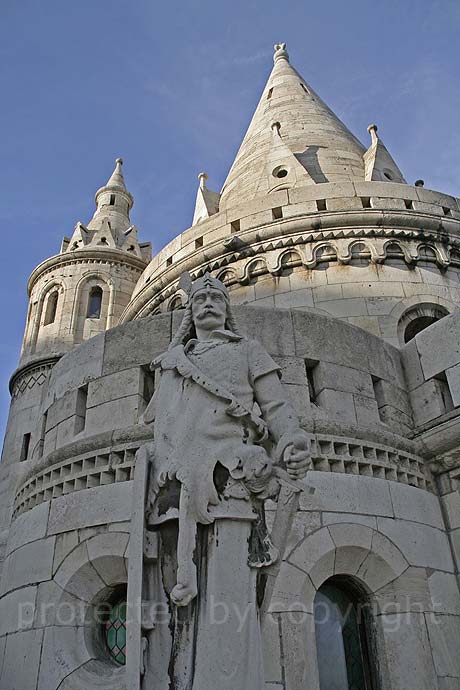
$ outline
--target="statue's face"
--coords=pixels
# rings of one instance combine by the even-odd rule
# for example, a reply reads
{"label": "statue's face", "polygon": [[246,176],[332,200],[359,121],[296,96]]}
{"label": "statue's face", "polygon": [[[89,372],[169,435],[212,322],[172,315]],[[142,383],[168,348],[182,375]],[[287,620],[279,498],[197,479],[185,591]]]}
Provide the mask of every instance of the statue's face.
{"label": "statue's face", "polygon": [[219,290],[212,288],[206,288],[196,292],[193,296],[191,305],[193,322],[199,329],[210,331],[224,328],[227,314],[227,303],[224,294]]}

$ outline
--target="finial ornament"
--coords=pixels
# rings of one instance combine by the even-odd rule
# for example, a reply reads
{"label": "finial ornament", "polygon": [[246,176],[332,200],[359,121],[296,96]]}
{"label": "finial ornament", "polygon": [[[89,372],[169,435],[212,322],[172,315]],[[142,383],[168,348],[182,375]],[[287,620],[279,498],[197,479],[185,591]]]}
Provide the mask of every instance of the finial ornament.
{"label": "finial ornament", "polygon": [[120,157],[118,157],[115,162],[116,162],[116,164],[122,165],[123,163],[123,159]]}
{"label": "finial ornament", "polygon": [[198,178],[200,182],[200,188],[203,189],[206,187],[206,182],[208,178],[208,176],[205,172],[201,172],[198,174]]}
{"label": "finial ornament", "polygon": [[370,124],[367,128],[368,133],[372,136],[371,137],[372,144],[375,144],[378,140],[378,136],[377,134],[378,128],[376,124]]}
{"label": "finial ornament", "polygon": [[274,45],[274,60],[275,64],[278,60],[282,59],[289,60],[289,56],[288,53],[286,49],[286,43],[280,43]]}

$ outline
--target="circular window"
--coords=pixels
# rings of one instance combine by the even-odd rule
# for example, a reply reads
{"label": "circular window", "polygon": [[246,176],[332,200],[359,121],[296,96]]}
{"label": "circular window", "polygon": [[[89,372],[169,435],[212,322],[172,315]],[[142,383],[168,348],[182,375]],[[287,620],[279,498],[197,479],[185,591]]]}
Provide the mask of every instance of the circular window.
{"label": "circular window", "polygon": [[288,174],[288,169],[283,166],[278,166],[272,171],[273,176],[279,179],[285,178]]}
{"label": "circular window", "polygon": [[384,177],[388,180],[391,181],[393,180],[393,176],[391,172],[387,170],[384,170],[383,173]]}
{"label": "circular window", "polygon": [[104,637],[109,652],[111,656],[118,664],[123,665],[126,663],[126,608],[127,606],[125,597],[112,605],[107,618],[104,624]]}

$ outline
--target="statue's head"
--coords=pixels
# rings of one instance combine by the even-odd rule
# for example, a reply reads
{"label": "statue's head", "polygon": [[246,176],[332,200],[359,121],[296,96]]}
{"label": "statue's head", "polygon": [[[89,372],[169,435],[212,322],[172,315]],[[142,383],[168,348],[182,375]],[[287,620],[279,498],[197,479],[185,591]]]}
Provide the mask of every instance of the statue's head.
{"label": "statue's head", "polygon": [[231,311],[229,292],[225,285],[219,280],[207,273],[193,282],[182,281],[183,288],[188,294],[188,299],[181,325],[171,344],[173,346],[186,341],[190,338],[196,336],[195,327],[205,330],[227,329],[236,332],[236,328]]}

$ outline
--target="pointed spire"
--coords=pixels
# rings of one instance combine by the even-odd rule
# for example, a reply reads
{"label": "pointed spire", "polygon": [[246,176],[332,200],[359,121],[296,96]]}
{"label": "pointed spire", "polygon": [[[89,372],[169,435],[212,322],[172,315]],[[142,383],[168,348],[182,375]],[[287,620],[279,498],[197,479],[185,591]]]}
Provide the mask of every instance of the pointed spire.
{"label": "pointed spire", "polygon": [[96,192],[95,199],[97,208],[93,218],[88,225],[89,230],[97,230],[101,224],[103,220],[107,220],[116,246],[120,246],[123,241],[123,233],[131,224],[129,214],[134,202],[132,195],[127,190],[121,167],[123,163],[122,158],[116,158],[115,168],[107,183]]}
{"label": "pointed spire", "polygon": [[197,192],[194,215],[193,219],[192,226],[208,218],[218,212],[219,208],[219,203],[220,197],[219,193],[207,189],[206,182],[209,176],[203,172],[198,175],[199,185]]}
{"label": "pointed spire", "polygon": [[115,162],[116,164],[115,168],[113,172],[106,185],[106,188],[110,188],[119,189],[127,193],[127,191],[122,171],[123,159],[118,157]]}
{"label": "pointed spire", "polygon": [[406,183],[406,182],[399,168],[383,143],[377,133],[378,129],[376,124],[372,124],[367,128],[371,138],[371,144],[369,148],[365,153],[363,157],[365,168],[365,181],[383,181],[401,183]]}
{"label": "pointed spire", "polygon": [[[221,208],[251,199],[270,190],[271,184],[263,184],[262,180],[273,174],[273,170],[268,171],[274,145],[272,125],[276,122],[280,123],[280,132],[286,155],[297,161],[298,179],[285,181],[287,187],[364,178],[364,166],[362,157],[365,150],[362,145],[290,64],[285,42],[274,45],[274,66],[246,134],[222,189]],[[301,168],[305,170],[305,175],[299,173]]]}

